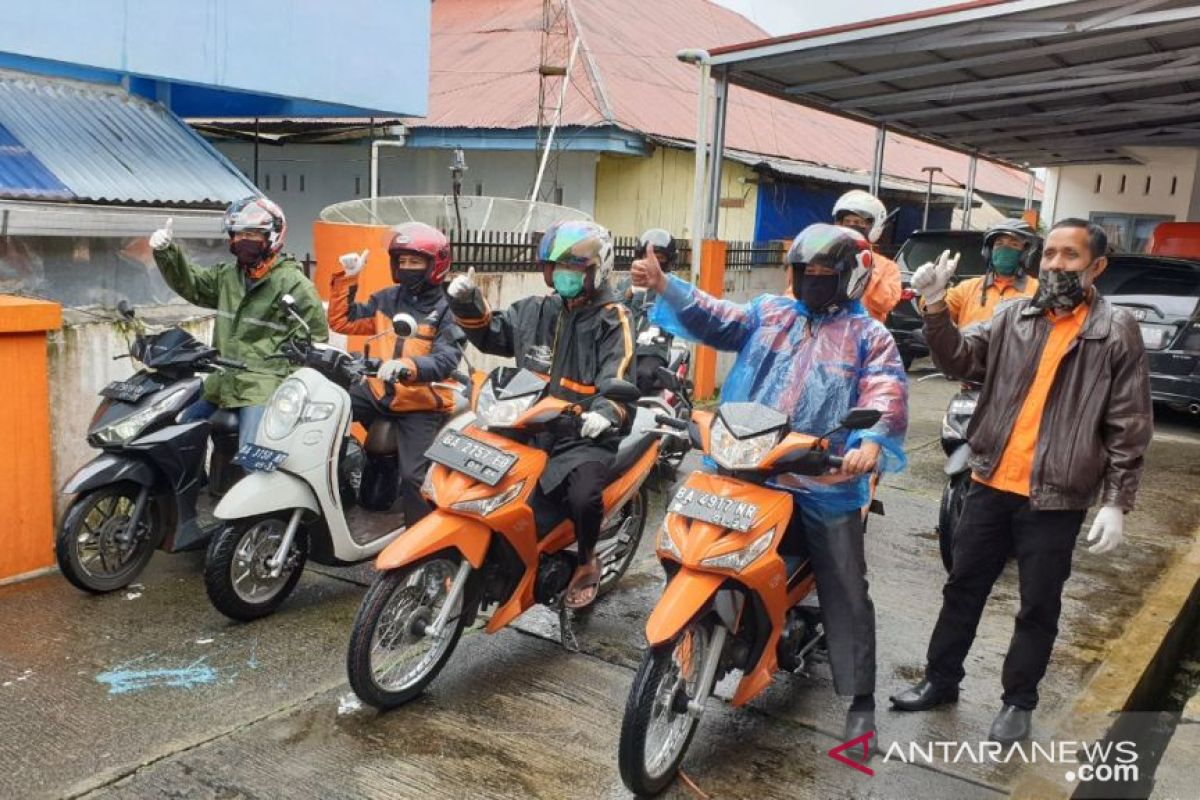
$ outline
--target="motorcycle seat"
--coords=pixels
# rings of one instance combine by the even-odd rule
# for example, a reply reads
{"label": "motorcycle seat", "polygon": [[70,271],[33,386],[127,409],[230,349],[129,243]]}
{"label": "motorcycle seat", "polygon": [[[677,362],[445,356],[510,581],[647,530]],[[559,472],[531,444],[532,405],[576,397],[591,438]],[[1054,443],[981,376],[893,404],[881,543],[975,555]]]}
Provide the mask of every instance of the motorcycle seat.
{"label": "motorcycle seat", "polygon": [[638,461],[653,444],[659,436],[651,432],[658,426],[654,418],[656,414],[663,413],[661,408],[648,408],[638,405],[631,432],[620,441],[613,467],[613,474],[614,478],[624,473]]}

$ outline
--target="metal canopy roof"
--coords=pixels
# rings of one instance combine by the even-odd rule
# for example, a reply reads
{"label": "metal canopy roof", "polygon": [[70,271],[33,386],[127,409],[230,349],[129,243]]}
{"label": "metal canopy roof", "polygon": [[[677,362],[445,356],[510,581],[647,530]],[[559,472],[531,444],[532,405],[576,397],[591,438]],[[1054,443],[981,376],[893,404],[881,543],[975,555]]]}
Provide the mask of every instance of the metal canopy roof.
{"label": "metal canopy roof", "polygon": [[978,0],[899,16],[710,50],[710,61],[715,77],[726,73],[729,82],[906,133],[940,145],[1012,163],[1039,166],[1138,161],[1122,147],[1200,145],[1200,1],[1182,0]]}

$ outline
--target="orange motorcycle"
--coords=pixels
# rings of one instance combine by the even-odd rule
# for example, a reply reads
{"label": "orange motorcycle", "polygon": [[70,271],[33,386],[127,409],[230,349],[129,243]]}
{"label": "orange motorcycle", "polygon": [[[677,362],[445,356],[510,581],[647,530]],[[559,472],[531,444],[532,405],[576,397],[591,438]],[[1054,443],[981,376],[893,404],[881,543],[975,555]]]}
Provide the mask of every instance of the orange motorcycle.
{"label": "orange motorcycle", "polygon": [[[496,606],[484,629],[490,634],[500,630],[536,603],[559,607],[561,621],[566,622],[561,600],[577,564],[573,526],[561,504],[553,504],[537,487],[549,456],[533,444],[539,434],[579,433],[581,407],[546,395],[547,378],[525,369],[501,367],[486,377],[477,374],[472,399],[473,417],[443,429],[427,452],[432,463],[422,491],[438,508],[387,547],[375,560],[379,572],[360,606],[353,627],[347,661],[350,685],[363,701],[379,709],[397,708],[419,694],[447,662],[464,628],[473,625],[479,611]],[[633,559],[644,528],[648,503],[644,484],[657,459],[663,430],[656,428],[653,411],[639,408],[630,433],[618,446],[612,480],[603,493],[605,513],[596,550],[602,564],[601,594],[614,587]],[[634,384],[614,380],[599,393],[618,402],[633,402],[640,396]]]}
{"label": "orange motorcycle", "polygon": [[626,703],[619,745],[619,771],[626,786],[637,795],[656,795],[672,781],[687,750],[712,689],[725,674],[735,669],[743,672],[731,703],[738,708],[763,692],[778,669],[799,670],[822,636],[817,609],[801,608],[800,603],[816,586],[802,543],[787,536],[794,504],[790,492],[763,485],[783,473],[822,476],[841,464],[841,458],[830,453],[828,437],[839,430],[868,428],[878,422],[880,411],[852,408],[837,429],[821,437],[790,431],[786,415],[758,403],[730,403],[713,413],[696,412],[690,423],[659,415],[660,424],[683,430],[716,463],[716,472],[694,472],[671,499],[657,542],[657,552],[669,582],[646,625],[648,647]]}

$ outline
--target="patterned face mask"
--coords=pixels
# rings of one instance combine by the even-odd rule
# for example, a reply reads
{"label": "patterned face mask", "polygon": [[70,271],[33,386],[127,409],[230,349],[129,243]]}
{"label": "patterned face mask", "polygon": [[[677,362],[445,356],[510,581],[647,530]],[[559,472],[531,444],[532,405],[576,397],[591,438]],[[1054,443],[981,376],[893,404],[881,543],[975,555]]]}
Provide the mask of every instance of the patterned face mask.
{"label": "patterned face mask", "polygon": [[1087,271],[1070,271],[1058,269],[1042,269],[1039,274],[1039,288],[1033,304],[1042,309],[1072,310],[1085,300],[1087,287],[1091,284],[1089,279],[1085,284],[1083,277]]}

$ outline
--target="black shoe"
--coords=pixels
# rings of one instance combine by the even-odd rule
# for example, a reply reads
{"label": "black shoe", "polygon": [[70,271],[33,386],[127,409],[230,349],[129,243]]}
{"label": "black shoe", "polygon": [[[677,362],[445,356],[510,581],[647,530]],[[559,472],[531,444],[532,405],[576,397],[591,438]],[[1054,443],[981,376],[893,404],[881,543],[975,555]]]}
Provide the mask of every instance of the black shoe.
{"label": "black shoe", "polygon": [[[868,733],[876,730],[875,723],[875,715],[873,709],[864,711],[847,711],[842,742],[848,742],[854,740]],[[878,735],[870,737],[867,758],[879,752],[878,741]],[[857,748],[851,752],[858,752]]]}
{"label": "black shoe", "polygon": [[949,687],[940,687],[925,679],[917,684],[889,698],[892,703],[894,709],[904,711],[923,711],[941,705],[957,702],[959,691],[957,686]]}
{"label": "black shoe", "polygon": [[1005,704],[995,718],[990,729],[989,740],[1005,744],[1009,744],[1029,738],[1032,725],[1032,710],[1022,709],[1011,705]]}

